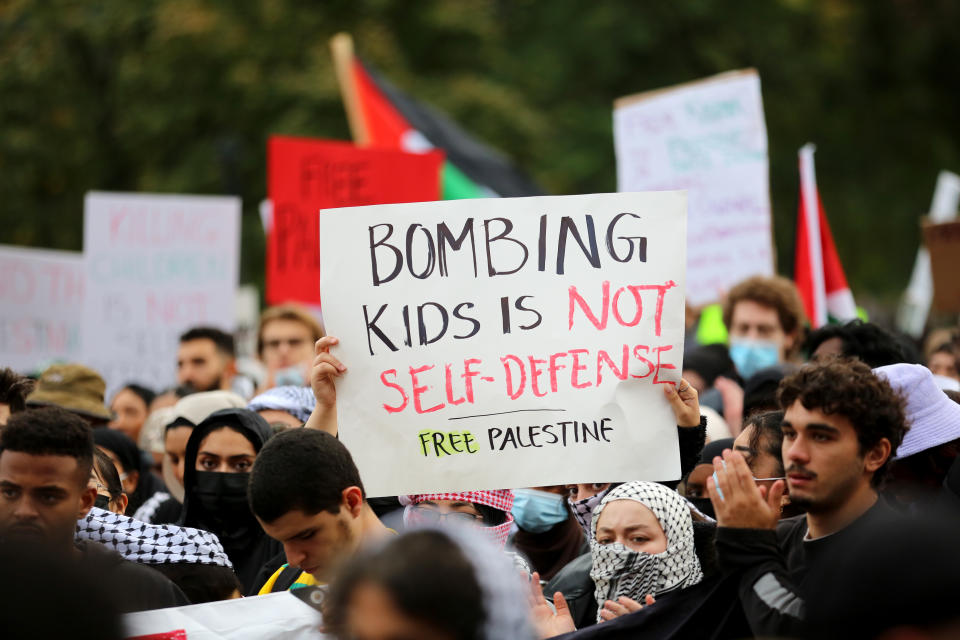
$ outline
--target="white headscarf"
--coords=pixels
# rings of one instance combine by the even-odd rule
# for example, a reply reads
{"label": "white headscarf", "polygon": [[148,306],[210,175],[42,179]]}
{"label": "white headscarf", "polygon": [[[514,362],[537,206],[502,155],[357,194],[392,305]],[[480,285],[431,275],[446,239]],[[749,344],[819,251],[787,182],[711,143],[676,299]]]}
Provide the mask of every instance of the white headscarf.
{"label": "white headscarf", "polygon": [[[591,576],[595,584],[595,595],[598,606],[598,623],[602,620],[599,615],[605,601],[625,596],[641,603],[646,595],[654,596],[695,585],[703,579],[702,570],[694,549],[693,524],[688,504],[680,495],[659,484],[648,482],[631,482],[619,486],[608,494],[594,511],[592,523],[590,544],[593,561]],[[595,540],[599,518],[605,506],[614,500],[634,500],[648,507],[657,518],[665,534],[667,542],[666,550],[657,554],[634,551],[620,543],[600,544]]]}
{"label": "white headscarf", "polygon": [[480,531],[468,526],[447,526],[437,530],[453,541],[473,568],[476,579],[482,593],[485,618],[482,640],[532,640],[536,637],[531,620],[526,587],[513,562]]}

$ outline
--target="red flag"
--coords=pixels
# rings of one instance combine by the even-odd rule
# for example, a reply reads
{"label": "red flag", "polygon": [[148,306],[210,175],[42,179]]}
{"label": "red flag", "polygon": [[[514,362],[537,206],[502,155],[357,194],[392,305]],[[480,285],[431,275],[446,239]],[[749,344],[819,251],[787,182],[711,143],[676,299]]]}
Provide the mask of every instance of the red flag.
{"label": "red flag", "polygon": [[843,322],[857,318],[857,310],[841,264],[817,189],[813,156],[815,147],[810,143],[799,150],[800,190],[794,278],[804,304],[805,310],[813,328],[819,328],[831,319]]}
{"label": "red flag", "polygon": [[316,305],[320,304],[318,213],[320,209],[353,206],[439,200],[440,191],[440,171],[445,155],[439,151],[422,154],[413,154],[391,149],[360,149],[349,143],[301,138],[271,137],[268,142],[268,197],[272,205],[272,223],[267,243],[266,296],[268,304],[279,304],[290,301]]}

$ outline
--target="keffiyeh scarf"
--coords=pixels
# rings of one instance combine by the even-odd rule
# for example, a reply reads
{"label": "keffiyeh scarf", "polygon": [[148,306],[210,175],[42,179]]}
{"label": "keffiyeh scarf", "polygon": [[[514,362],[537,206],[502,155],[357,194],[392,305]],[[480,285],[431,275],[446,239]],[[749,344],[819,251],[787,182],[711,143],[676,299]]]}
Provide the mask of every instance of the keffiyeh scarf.
{"label": "keffiyeh scarf", "polygon": [[575,501],[568,499],[568,503],[572,512],[574,517],[580,525],[584,532],[585,537],[591,539],[591,526],[593,513],[602,500],[610,491],[610,486],[594,495],[584,499]]}
{"label": "keffiyeh scarf", "polygon": [[427,501],[461,501],[484,505],[505,512],[506,519],[503,523],[493,526],[482,526],[481,529],[502,549],[506,544],[514,519],[510,511],[513,505],[513,492],[509,490],[492,490],[488,491],[476,491],[443,493],[417,494],[400,497],[400,502],[406,505],[403,516],[404,524],[408,526],[421,526],[428,523],[420,521],[414,505]]}
{"label": "keffiyeh scarf", "polygon": [[[693,525],[688,504],[680,495],[659,484],[648,482],[631,482],[619,486],[608,494],[594,511],[590,542],[593,561],[591,576],[595,584],[595,595],[598,606],[598,622],[605,601],[625,596],[642,603],[647,594],[654,596],[695,585],[704,577],[694,548]],[[600,515],[606,505],[615,500],[634,500],[648,507],[658,519],[667,539],[667,550],[657,554],[633,551],[621,543],[601,544],[596,541],[596,532]]]}
{"label": "keffiyeh scarf", "polygon": [[103,545],[117,552],[127,560],[143,564],[189,563],[233,567],[216,534],[194,528],[171,525],[156,525],[144,523],[131,518],[94,507],[85,518],[78,520],[75,536],[76,540],[92,541]]}
{"label": "keffiyeh scarf", "polygon": [[308,420],[317,403],[311,387],[287,386],[279,386],[268,390],[252,399],[247,406],[250,411],[273,410],[284,411],[304,423]]}

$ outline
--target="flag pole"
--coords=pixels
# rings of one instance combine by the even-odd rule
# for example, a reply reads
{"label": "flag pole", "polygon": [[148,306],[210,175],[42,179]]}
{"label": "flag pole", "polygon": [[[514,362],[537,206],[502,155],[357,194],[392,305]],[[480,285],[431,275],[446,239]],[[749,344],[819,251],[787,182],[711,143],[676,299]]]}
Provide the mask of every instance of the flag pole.
{"label": "flag pole", "polygon": [[370,142],[369,136],[360,106],[358,93],[352,68],[354,60],[354,50],[352,38],[348,33],[341,32],[333,36],[330,41],[330,46],[335,70],[350,130],[355,143],[360,146],[367,146]]}

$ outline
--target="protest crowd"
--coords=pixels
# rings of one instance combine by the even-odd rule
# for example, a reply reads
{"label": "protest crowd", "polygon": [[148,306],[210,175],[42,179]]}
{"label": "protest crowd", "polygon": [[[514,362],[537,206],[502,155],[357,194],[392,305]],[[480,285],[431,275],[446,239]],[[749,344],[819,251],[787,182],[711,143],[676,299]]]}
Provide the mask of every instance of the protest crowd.
{"label": "protest crowd", "polygon": [[[323,335],[312,315],[292,305],[263,313],[257,343],[266,374],[252,398],[233,393],[237,371],[232,336],[212,327],[193,327],[180,337],[175,385],[154,391],[131,382],[106,399],[101,375],[82,364],[53,364],[34,381],[5,368],[0,379],[4,425],[0,434],[0,527],[6,557],[30,558],[30,573],[54,567],[102,595],[104,608],[82,614],[101,638],[117,632],[109,612],[136,612],[321,586],[325,591],[323,630],[341,638],[537,638],[954,637],[960,624],[951,596],[959,565],[954,547],[960,519],[960,379],[956,341],[937,344],[924,355],[905,337],[860,319],[807,332],[800,298],[789,279],[755,276],[731,289],[722,309],[731,345],[688,346],[680,382],[662,387],[675,417],[682,477],[660,481],[620,481],[368,498],[350,451],[338,440],[336,381],[350,369],[329,352],[338,338]],[[294,368],[301,383],[276,385],[276,371]],[[40,578],[23,577],[18,589],[38,589]],[[32,615],[39,603],[26,603],[22,616]],[[899,606],[885,606],[891,592]]]}
{"label": "protest crowd", "polygon": [[[290,638],[357,640],[884,639],[960,639],[960,325],[943,320],[960,309],[936,239],[957,243],[960,233],[931,236],[917,263],[920,296],[910,322],[873,321],[853,302],[816,188],[812,144],[800,149],[799,209],[793,278],[777,274],[770,224],[766,136],[758,73],[751,69],[616,101],[614,116],[620,193],[546,197],[511,164],[385,81],[337,40],[332,48],[353,134],[362,144],[274,136],[267,141],[268,199],[261,207],[266,251],[264,304],[236,323],[240,205],[237,198],[90,192],[84,203],[84,255],[33,255],[19,247],[0,247],[0,280],[15,281],[13,263],[84,274],[75,296],[28,309],[52,328],[83,318],[82,346],[67,341],[25,364],[37,342],[0,340],[0,636],[156,640]],[[681,160],[653,150],[681,139],[661,132],[685,118],[696,119],[685,145],[735,140],[719,154],[728,164]],[[954,226],[960,183],[953,175],[953,198],[935,198],[936,222]],[[423,137],[416,150],[396,141]]]}

